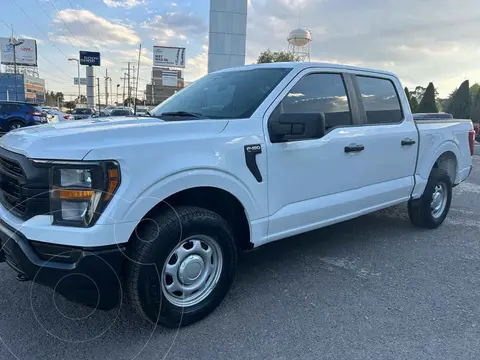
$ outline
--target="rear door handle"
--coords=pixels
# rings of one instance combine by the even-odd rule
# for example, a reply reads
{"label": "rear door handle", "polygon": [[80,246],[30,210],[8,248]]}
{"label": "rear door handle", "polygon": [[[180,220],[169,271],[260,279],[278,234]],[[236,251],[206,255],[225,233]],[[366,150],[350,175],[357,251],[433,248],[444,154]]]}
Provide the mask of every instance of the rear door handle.
{"label": "rear door handle", "polygon": [[344,150],[346,154],[347,153],[354,152],[359,152],[364,150],[364,146],[363,145],[351,144],[352,145],[345,146]]}
{"label": "rear door handle", "polygon": [[406,138],[401,141],[401,146],[406,146],[413,145],[417,142],[416,141],[410,138]]}

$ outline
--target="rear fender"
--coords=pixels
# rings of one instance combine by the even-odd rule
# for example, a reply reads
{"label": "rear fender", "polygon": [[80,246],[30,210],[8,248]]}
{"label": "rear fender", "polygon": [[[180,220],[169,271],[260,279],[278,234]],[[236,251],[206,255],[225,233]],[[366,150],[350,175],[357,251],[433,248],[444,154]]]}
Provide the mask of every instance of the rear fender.
{"label": "rear fender", "polygon": [[458,165],[459,160],[461,155],[460,150],[457,145],[454,141],[449,140],[442,143],[432,152],[428,151],[423,154],[421,153],[422,149],[420,149],[419,157],[420,157],[417,168],[415,178],[415,185],[414,189],[412,193],[412,198],[417,198],[421,197],[428,181],[429,176],[435,164],[442,154],[448,152],[452,152],[455,156],[457,164],[456,172],[455,173],[456,175],[453,183],[458,183],[459,172]]}

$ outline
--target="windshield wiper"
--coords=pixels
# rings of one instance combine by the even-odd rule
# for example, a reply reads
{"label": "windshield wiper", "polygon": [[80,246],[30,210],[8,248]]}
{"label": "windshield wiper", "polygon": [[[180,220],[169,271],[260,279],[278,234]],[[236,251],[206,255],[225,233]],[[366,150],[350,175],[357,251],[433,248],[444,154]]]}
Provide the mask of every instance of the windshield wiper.
{"label": "windshield wiper", "polygon": [[194,112],[178,111],[174,112],[165,112],[158,115],[160,117],[164,116],[179,117],[190,117],[200,119],[204,119],[206,118],[203,114]]}

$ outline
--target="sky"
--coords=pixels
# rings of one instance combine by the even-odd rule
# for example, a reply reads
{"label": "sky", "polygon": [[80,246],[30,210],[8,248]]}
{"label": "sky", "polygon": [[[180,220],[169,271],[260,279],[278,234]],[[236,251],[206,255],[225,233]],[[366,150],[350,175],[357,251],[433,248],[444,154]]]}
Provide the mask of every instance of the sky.
{"label": "sky", "polygon": [[[438,89],[440,96],[446,96],[464,80],[480,81],[480,36],[477,35],[480,21],[480,0],[248,0],[247,47],[246,64],[254,63],[263,50],[287,50],[287,37],[290,30],[300,27],[309,28],[312,34],[311,61],[342,63],[388,70],[397,73],[404,85],[413,88],[417,85],[426,86],[431,80]],[[14,36],[37,39],[38,45],[38,61],[40,76],[45,79],[48,90],[65,92],[67,100],[77,95],[77,89],[73,84],[73,78],[77,73],[76,63],[67,60],[72,57],[77,59],[79,50],[101,51],[102,66],[96,69],[98,77],[104,78],[107,71],[114,84],[120,84],[128,62],[137,62],[138,48],[142,43],[141,69],[139,79],[139,89],[144,89],[151,73],[153,45],[186,46],[186,68],[183,75],[187,81],[193,81],[207,73],[209,0],[2,0],[0,16],[0,36],[10,36],[13,27]],[[85,76],[83,68],[81,76]]]}

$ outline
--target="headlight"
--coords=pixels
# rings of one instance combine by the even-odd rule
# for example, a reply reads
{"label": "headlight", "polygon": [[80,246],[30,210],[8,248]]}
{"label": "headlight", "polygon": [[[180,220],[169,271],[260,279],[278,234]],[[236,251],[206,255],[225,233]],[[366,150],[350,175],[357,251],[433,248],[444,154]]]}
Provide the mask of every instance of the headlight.
{"label": "headlight", "polygon": [[51,211],[54,220],[53,224],[87,227],[93,225],[101,214],[113,196],[120,183],[120,172],[118,164],[112,161],[98,162],[93,163],[89,162],[62,163],[50,162],[51,167],[51,189],[50,193]]}

